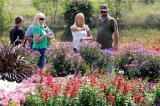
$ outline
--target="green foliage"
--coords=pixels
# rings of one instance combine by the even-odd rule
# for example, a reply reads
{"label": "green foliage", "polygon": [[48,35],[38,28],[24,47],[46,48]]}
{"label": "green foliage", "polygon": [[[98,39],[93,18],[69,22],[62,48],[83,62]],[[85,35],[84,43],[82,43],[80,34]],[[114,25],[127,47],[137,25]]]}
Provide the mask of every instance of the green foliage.
{"label": "green foliage", "polygon": [[54,10],[55,7],[54,7],[58,1],[59,0],[32,0],[33,6],[38,10],[46,14],[47,16],[49,14],[50,16],[51,14]]}
{"label": "green foliage", "polygon": [[43,102],[42,99],[42,95],[39,93],[37,93],[34,95],[30,93],[29,93],[27,97],[26,98],[26,102],[25,100],[24,106],[37,106],[37,105],[41,106]]}
{"label": "green foliage", "polygon": [[57,95],[51,99],[46,100],[46,102],[43,102],[42,95],[41,93],[37,93],[34,95],[30,93],[27,97],[25,102],[24,105],[25,106],[39,106],[37,105],[42,106],[42,105],[49,106],[63,106],[61,105],[66,106],[67,106],[66,103],[67,105],[67,100],[68,98],[63,95]]}
{"label": "green foliage", "polygon": [[158,55],[158,52],[154,51],[152,51],[148,50],[143,47],[142,46],[133,44],[134,45],[129,45],[124,47],[118,54],[115,59],[115,67],[118,68],[117,72],[117,74],[119,70],[123,70],[124,71],[124,75],[128,76],[129,78],[133,78],[142,77],[144,79],[148,78],[148,80],[153,81],[160,78],[160,55]]}
{"label": "green foliage", "polygon": [[[79,54],[75,54],[70,51],[66,50],[66,48],[62,46],[61,46],[57,48],[55,48],[52,50],[48,50],[49,60],[49,61],[52,65],[53,66],[52,75],[55,76],[53,75],[61,76],[65,76],[71,74],[82,74],[82,75],[86,74],[89,69],[89,67],[82,58]],[[69,48],[68,46],[67,48]]]}
{"label": "green foliage", "polygon": [[90,29],[92,27],[91,24],[91,20],[93,12],[93,8],[91,2],[87,0],[83,1],[82,0],[78,1],[73,1],[69,2],[66,4],[66,8],[64,14],[64,19],[67,26],[66,27],[66,33],[70,35],[70,28],[73,24],[75,19],[76,14],[82,12],[84,14],[85,18],[85,22],[88,26],[89,24]]}
{"label": "green foliage", "polygon": [[63,3],[67,1],[68,0],[32,0],[33,6],[39,11],[44,13],[46,17],[47,21],[46,22],[48,26],[49,26],[52,31],[54,31],[55,35],[56,33],[56,31],[60,29],[56,29],[59,28],[64,28],[63,24],[64,25],[63,15],[64,11]]}
{"label": "green foliage", "polygon": [[140,70],[141,75],[139,75],[143,78],[147,78],[148,77],[150,81],[153,81],[160,80],[160,57],[157,57],[151,56],[147,58],[145,63],[144,64],[140,69]]}
{"label": "green foliage", "polygon": [[160,103],[160,88],[156,87],[156,89],[154,89],[155,98],[154,103]]}
{"label": "green foliage", "polygon": [[100,48],[99,47],[95,47],[92,45],[88,46],[83,46],[80,48],[80,52],[85,61],[90,67],[94,67],[105,70],[107,69],[109,63],[112,62],[111,58],[111,54],[108,54],[106,55],[102,53]]}
{"label": "green foliage", "polygon": [[[146,28],[156,28],[158,27],[159,29],[160,13],[159,15],[160,6],[159,8],[160,2],[158,1],[153,4],[147,5],[146,5],[140,2],[136,2],[128,1],[127,4],[131,3],[130,4],[132,5],[130,7],[126,7],[125,10],[125,12],[124,10],[121,19],[120,17],[121,22],[123,22],[127,27],[128,28],[143,28],[141,27]],[[152,0],[148,0],[150,1]]]}
{"label": "green foliage", "polygon": [[107,106],[106,100],[101,96],[100,95],[100,91],[99,91],[93,87],[91,87],[87,85],[84,86],[80,88],[82,89],[78,92],[78,105],[76,106]]}
{"label": "green foliage", "polygon": [[0,34],[1,36],[3,32],[2,31],[2,24],[3,20],[2,22],[3,18],[3,13],[4,9],[3,11],[4,3],[5,1],[4,0],[0,0],[0,26],[1,24],[0,29]]}
{"label": "green foliage", "polygon": [[9,11],[5,9],[5,3],[9,0],[0,0],[0,36],[2,36],[4,34],[9,33],[7,31],[9,30],[11,25],[11,22],[12,18],[11,20],[12,16],[10,11],[9,13]]}
{"label": "green foliage", "polygon": [[64,50],[63,49],[59,49],[59,51],[58,49],[56,53],[58,54],[55,56],[54,55],[54,59],[52,56],[53,60],[52,65],[54,69],[55,70],[57,75],[60,76],[66,76],[67,74],[67,68],[68,66],[66,58],[66,54]]}
{"label": "green foliage", "polygon": [[47,105],[58,106],[76,106],[76,102],[78,100],[75,98],[69,98],[69,97],[65,95],[60,94],[58,95],[53,98],[49,100],[48,100],[46,105],[49,106]]}

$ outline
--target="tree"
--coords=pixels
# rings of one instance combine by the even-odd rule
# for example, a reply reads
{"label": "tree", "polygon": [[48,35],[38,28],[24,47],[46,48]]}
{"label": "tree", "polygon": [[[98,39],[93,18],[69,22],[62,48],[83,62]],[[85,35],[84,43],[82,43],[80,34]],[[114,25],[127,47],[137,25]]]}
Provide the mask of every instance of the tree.
{"label": "tree", "polygon": [[81,0],[75,0],[68,2],[65,7],[66,7],[64,14],[64,18],[66,26],[66,33],[67,35],[71,35],[70,30],[70,26],[73,25],[74,21],[74,19],[77,13],[82,12],[84,14],[85,18],[85,22],[88,26],[89,25],[90,28],[92,28],[91,20],[93,16],[92,17],[93,13],[93,8],[91,2],[88,0],[83,0],[85,1]]}
{"label": "tree", "polygon": [[56,22],[56,18],[58,10],[58,6],[60,1],[58,0],[32,0],[33,4],[34,7],[38,10],[42,12],[48,17],[51,18],[47,21],[48,23],[48,24],[52,30],[55,28]]}
{"label": "tree", "polygon": [[3,35],[3,27],[2,29],[3,23],[3,11],[5,0],[0,0],[0,35]]}
{"label": "tree", "polygon": [[0,36],[4,35],[8,35],[8,32],[11,26],[12,26],[12,22],[11,24],[13,17],[12,11],[8,10],[7,10],[5,6],[6,2],[8,2],[8,0],[0,0]]}

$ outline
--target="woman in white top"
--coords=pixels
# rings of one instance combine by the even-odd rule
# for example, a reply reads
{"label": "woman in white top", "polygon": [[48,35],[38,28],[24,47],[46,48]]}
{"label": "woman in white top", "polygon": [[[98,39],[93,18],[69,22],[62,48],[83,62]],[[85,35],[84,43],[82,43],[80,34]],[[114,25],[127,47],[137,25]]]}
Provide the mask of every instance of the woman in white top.
{"label": "woman in white top", "polygon": [[73,48],[75,49],[73,49],[76,53],[78,51],[80,47],[80,43],[82,43],[89,40],[92,40],[93,38],[89,28],[88,25],[85,24],[84,14],[82,13],[78,13],[75,17],[75,21],[73,25],[71,26],[71,30],[73,38]]}

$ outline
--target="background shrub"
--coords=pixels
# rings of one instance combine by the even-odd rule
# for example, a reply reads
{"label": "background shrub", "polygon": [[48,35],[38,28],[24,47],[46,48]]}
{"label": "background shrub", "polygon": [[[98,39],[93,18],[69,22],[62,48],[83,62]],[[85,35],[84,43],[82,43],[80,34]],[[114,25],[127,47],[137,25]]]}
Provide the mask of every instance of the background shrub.
{"label": "background shrub", "polygon": [[160,103],[160,88],[156,87],[156,89],[154,91],[155,96],[155,100],[154,103]]}
{"label": "background shrub", "polygon": [[109,53],[103,53],[99,47],[92,44],[91,45],[83,46],[81,46],[80,51],[80,53],[84,59],[87,64],[91,67],[102,69],[106,71],[109,63],[112,62],[111,58],[111,54]]}
{"label": "background shrub", "polygon": [[139,45],[133,44],[132,45],[128,45],[124,47],[123,48],[117,55],[115,59],[115,67],[119,69],[120,70],[124,70],[124,75],[128,76],[130,78],[142,77],[144,79],[150,79],[148,80],[153,81],[160,78],[160,57],[159,52],[153,50],[153,51],[145,49],[144,47]]}
{"label": "background shrub", "polygon": [[90,29],[92,27],[91,22],[91,20],[93,12],[93,8],[91,2],[88,0],[80,1],[76,0],[78,1],[73,1],[69,2],[66,4],[66,8],[64,14],[64,18],[66,26],[66,35],[70,35],[71,36],[70,28],[74,23],[75,18],[76,14],[82,12],[84,14],[85,18],[85,22],[88,26],[89,24]]}
{"label": "background shrub", "polygon": [[57,75],[58,76],[64,76],[72,74],[82,74],[82,75],[86,74],[89,69],[90,71],[90,67],[88,65],[81,56],[81,55],[77,53],[78,54],[73,53],[72,50],[73,49],[67,49],[69,48],[73,48],[70,46],[72,45],[71,44],[67,44],[67,43],[63,45],[59,44],[56,48],[52,48],[52,47],[48,50],[47,55],[48,53],[49,63],[51,63],[53,68],[52,73],[53,76]]}

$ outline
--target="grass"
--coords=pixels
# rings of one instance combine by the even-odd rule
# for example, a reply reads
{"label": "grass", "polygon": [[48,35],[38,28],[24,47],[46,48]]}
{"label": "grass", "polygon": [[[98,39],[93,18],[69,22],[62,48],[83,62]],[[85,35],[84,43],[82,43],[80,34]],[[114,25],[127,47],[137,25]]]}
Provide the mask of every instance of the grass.
{"label": "grass", "polygon": [[137,2],[133,2],[131,6],[131,9],[126,9],[125,11],[127,12],[124,12],[121,19],[123,22],[124,23],[128,25],[137,26],[143,26],[147,25],[151,27],[153,26],[151,25],[155,25],[159,26],[160,24],[159,25],[160,21],[160,2],[157,2],[153,4],[147,5],[146,5],[143,3]]}
{"label": "grass", "polygon": [[136,42],[145,46],[146,46],[146,47],[151,49],[160,47],[160,38],[159,34],[160,36],[160,31],[157,29],[144,29],[135,28],[128,30],[124,30],[120,31],[120,45],[126,44],[127,43]]}

